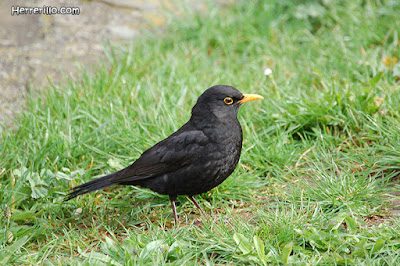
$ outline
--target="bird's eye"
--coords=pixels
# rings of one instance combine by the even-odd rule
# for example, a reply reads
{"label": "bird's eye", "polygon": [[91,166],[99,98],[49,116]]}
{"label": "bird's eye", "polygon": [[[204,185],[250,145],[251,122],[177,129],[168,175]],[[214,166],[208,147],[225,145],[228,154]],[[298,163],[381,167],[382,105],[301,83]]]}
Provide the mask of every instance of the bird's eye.
{"label": "bird's eye", "polygon": [[228,105],[232,104],[234,102],[232,98],[231,97],[227,97],[224,99],[224,103]]}

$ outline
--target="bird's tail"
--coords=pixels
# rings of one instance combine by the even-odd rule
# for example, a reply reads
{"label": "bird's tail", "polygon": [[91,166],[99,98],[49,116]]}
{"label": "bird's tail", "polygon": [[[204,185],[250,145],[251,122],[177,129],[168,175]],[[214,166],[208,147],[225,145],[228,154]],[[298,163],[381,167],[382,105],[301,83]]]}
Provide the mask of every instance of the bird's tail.
{"label": "bird's tail", "polygon": [[88,182],[72,188],[72,192],[71,192],[66,196],[65,201],[67,201],[81,195],[101,189],[114,185],[116,184],[112,182],[114,176],[119,172],[113,173],[93,180]]}

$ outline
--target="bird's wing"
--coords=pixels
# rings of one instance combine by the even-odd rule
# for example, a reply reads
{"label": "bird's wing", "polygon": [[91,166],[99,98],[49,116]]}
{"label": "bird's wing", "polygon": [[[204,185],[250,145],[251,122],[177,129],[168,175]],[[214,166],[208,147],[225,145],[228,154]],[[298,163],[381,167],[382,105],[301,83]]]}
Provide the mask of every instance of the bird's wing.
{"label": "bird's wing", "polygon": [[179,130],[166,139],[158,143],[146,151],[130,166],[120,171],[120,174],[113,178],[113,182],[118,183],[127,183],[162,175],[172,172],[192,163],[198,159],[199,154],[201,154],[205,146],[208,142],[208,138],[202,131],[196,130]]}

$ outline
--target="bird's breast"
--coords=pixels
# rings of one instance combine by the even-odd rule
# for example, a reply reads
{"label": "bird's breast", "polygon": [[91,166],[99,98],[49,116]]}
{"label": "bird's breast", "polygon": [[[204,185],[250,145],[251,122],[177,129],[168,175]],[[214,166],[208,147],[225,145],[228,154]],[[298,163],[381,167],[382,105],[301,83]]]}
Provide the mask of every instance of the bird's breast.
{"label": "bird's breast", "polygon": [[202,153],[203,155],[201,159],[199,159],[197,164],[192,165],[193,169],[189,172],[195,173],[191,176],[196,179],[197,186],[200,192],[195,194],[203,193],[219,185],[234,171],[238,163],[240,157],[242,145],[242,131],[239,123],[235,124],[231,124],[228,126],[222,124],[215,128],[205,129],[204,132],[209,138],[209,142]]}

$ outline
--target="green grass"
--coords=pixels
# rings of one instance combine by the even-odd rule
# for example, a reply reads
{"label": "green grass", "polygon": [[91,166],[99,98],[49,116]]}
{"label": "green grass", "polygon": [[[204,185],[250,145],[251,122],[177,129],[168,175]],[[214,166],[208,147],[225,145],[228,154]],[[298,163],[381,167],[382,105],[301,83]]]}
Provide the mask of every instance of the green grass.
{"label": "green grass", "polygon": [[[0,207],[3,213],[0,217],[0,264],[95,264],[100,263],[121,265],[164,264],[180,265],[207,264],[357,264],[392,265],[400,263],[400,225],[395,207],[399,204],[397,181],[400,168],[400,38],[400,5],[395,1],[287,1],[239,1],[226,6],[210,6],[202,13],[194,13],[188,8],[182,17],[171,19],[164,33],[147,34],[127,47],[115,47],[108,52],[106,61],[92,73],[81,67],[81,77],[47,89],[44,96],[29,97],[26,112],[14,121],[17,129],[0,128]],[[79,197],[64,203],[63,198],[71,187],[130,164],[146,149],[178,129],[189,117],[191,108],[202,91],[215,84],[230,84],[245,93],[257,93],[265,96],[264,100],[245,105],[239,114],[245,137],[240,164],[232,176],[216,189],[197,197],[209,216],[205,220],[185,197],[178,198],[179,226],[174,226],[168,198],[145,189],[133,187],[117,187]],[[273,69],[273,76],[263,76],[266,67]]]}

